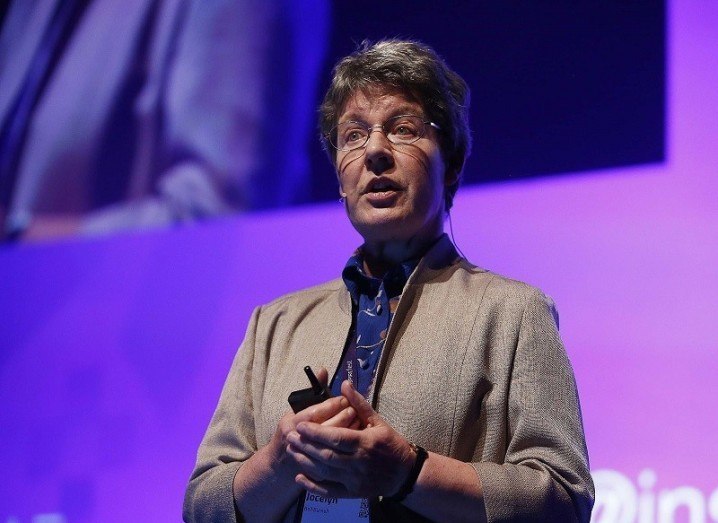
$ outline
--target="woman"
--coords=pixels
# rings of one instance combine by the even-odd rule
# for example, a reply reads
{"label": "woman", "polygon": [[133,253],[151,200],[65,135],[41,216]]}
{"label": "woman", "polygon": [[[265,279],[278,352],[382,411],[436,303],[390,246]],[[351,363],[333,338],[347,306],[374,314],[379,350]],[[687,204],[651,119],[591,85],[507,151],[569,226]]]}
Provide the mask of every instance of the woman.
{"label": "woman", "polygon": [[[443,230],[470,146],[467,85],[431,48],[415,42],[392,40],[364,46],[338,64],[319,113],[325,146],[336,169],[348,217],[365,241],[348,261],[341,279],[285,296],[255,310],[199,453],[185,499],[185,520],[326,521],[388,521],[589,521],[593,493],[574,377],[557,330],[554,304],[537,289],[478,268],[459,256]],[[291,390],[306,387],[301,369],[306,365],[319,369],[319,380],[328,381],[326,368],[334,370],[331,387],[334,397],[296,414],[288,410],[286,399]]]}

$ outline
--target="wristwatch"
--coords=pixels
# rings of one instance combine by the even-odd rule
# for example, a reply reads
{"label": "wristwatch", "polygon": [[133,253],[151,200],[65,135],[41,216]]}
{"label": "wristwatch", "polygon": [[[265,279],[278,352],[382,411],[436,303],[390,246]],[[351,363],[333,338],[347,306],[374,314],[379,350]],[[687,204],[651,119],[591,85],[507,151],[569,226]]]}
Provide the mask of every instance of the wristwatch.
{"label": "wristwatch", "polygon": [[391,496],[383,496],[382,501],[386,500],[399,503],[404,500],[413,490],[415,484],[420,473],[424,463],[428,457],[428,452],[423,448],[411,442],[408,443],[416,454],[416,458],[412,468],[407,478],[397,492]]}

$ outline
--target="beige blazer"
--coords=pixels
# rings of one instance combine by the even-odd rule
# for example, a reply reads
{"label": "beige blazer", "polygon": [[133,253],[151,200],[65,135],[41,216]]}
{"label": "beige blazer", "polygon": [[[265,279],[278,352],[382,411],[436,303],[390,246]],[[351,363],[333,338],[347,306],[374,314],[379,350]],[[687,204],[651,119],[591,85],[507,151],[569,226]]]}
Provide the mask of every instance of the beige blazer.
{"label": "beige blazer", "polygon": [[[387,336],[371,395],[373,407],[401,434],[426,449],[473,464],[483,484],[488,521],[515,521],[588,522],[594,496],[574,376],[557,330],[557,317],[552,301],[535,288],[476,267],[459,257],[446,235],[424,257],[406,285]],[[232,365],[217,408],[201,445],[185,498],[184,516],[187,521],[235,521],[231,482],[236,471],[253,452],[269,442],[281,416],[288,410],[287,397],[292,390],[307,387],[303,366],[337,368],[352,321],[352,303],[341,278],[322,285],[285,296],[255,310],[244,341]],[[419,519],[415,513],[396,506],[391,518],[409,521]],[[283,520],[292,521],[293,507]]]}

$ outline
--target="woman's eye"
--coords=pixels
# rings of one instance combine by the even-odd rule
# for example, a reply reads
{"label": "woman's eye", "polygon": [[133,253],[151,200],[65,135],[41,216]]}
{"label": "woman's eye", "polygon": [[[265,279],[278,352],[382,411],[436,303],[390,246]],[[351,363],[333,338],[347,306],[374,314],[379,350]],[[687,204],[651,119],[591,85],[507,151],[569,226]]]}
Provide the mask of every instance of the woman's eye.
{"label": "woman's eye", "polygon": [[417,126],[411,122],[402,121],[396,123],[393,127],[391,133],[395,136],[403,139],[412,138],[416,137],[418,133]]}
{"label": "woman's eye", "polygon": [[345,143],[354,143],[363,140],[367,133],[361,129],[355,128],[357,129],[350,129],[345,133],[344,138]]}

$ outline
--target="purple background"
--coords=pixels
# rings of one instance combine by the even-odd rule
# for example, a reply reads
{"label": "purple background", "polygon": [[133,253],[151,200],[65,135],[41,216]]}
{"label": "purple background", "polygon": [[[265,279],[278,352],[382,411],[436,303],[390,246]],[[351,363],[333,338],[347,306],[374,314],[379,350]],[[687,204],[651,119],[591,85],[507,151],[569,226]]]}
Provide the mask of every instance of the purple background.
{"label": "purple background", "polygon": [[[179,521],[182,496],[197,448],[252,308],[281,294],[334,277],[360,239],[348,224],[338,203],[249,215],[169,231],[137,233],[109,238],[4,247],[0,252],[0,460],[4,473],[0,488],[0,522]],[[666,163],[607,171],[460,190],[452,216],[458,246],[474,263],[537,285],[555,298],[561,313],[561,329],[578,377],[591,460],[599,491],[594,520],[605,522],[718,521],[718,455],[714,449],[718,427],[718,145],[718,2],[674,2],[669,5]]]}

